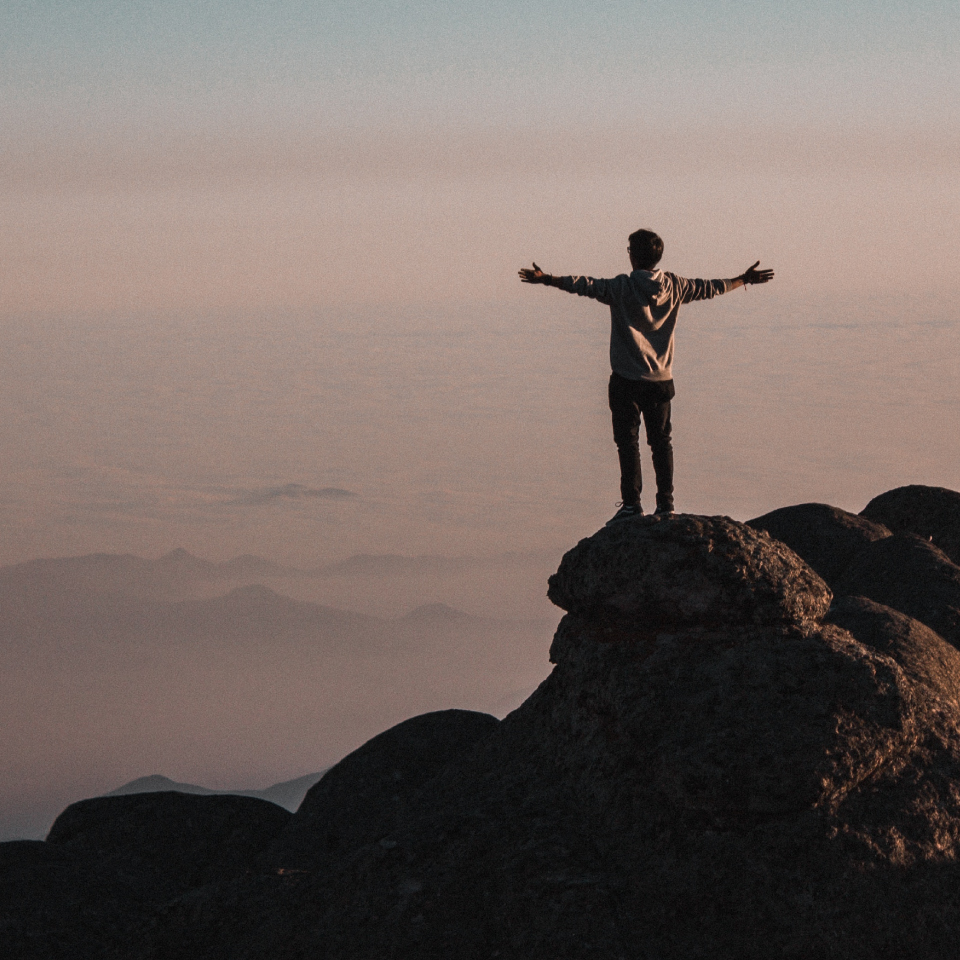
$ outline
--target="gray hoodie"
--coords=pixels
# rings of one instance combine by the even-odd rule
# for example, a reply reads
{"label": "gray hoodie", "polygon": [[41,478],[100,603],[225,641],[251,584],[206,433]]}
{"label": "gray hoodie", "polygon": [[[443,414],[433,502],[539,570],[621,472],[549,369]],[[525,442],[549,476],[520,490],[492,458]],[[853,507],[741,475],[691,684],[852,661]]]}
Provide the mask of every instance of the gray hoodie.
{"label": "gray hoodie", "polygon": [[568,292],[592,298],[609,306],[611,313],[610,359],[612,368],[617,374],[631,380],[664,381],[672,379],[675,327],[680,304],[706,299],[728,292],[730,286],[726,280],[687,279],[659,270],[635,270],[630,275],[622,274],[611,279],[566,276],[556,278],[557,287]]}

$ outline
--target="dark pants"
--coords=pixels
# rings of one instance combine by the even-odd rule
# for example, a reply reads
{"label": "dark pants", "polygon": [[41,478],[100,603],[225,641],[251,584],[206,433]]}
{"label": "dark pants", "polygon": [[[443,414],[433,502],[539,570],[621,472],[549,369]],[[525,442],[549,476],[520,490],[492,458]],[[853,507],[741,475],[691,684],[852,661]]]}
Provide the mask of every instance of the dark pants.
{"label": "dark pants", "polygon": [[673,381],[652,382],[629,380],[613,372],[609,385],[609,403],[612,415],[614,439],[617,446],[621,472],[621,497],[625,505],[639,505],[642,486],[639,441],[639,426],[642,418],[651,452],[657,488],[656,504],[658,509],[673,510],[673,452],[671,440],[671,400],[676,395]]}

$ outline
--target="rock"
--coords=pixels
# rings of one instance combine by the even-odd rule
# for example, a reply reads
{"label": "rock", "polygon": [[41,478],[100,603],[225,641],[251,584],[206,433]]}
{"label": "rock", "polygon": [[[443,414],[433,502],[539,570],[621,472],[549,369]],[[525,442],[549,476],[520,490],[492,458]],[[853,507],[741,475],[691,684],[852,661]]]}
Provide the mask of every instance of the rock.
{"label": "rock", "polygon": [[[555,668],[532,696],[501,723],[469,720],[482,732],[457,749],[454,735],[436,752],[431,738],[448,724],[422,718],[423,740],[400,727],[372,741],[314,788],[303,837],[325,845],[324,825],[338,822],[335,844],[307,868],[224,875],[167,902],[123,944],[123,960],[204,960],[385,957],[436,960],[499,957],[520,960],[767,960],[771,957],[859,960],[892,957],[956,960],[960,909],[960,712],[955,694],[960,656],[923,625],[863,598],[842,597],[827,611],[831,591],[785,544],[723,517],[631,521],[599,532],[566,554],[549,594],[567,609],[550,650]],[[915,559],[929,575],[933,545],[895,534],[864,545],[842,577],[870,560]],[[405,765],[416,785],[404,793],[390,794],[394,752]],[[427,772],[420,755],[439,758]]]}
{"label": "rock", "polygon": [[[683,517],[679,524],[639,521],[601,532],[565,557],[550,594],[570,607],[552,645],[553,673],[523,706],[421,788],[414,804],[403,805],[383,842],[366,843],[314,873],[208,888],[203,900],[175,904],[152,936],[152,957],[292,957],[321,952],[329,960],[378,956],[433,958],[498,956],[534,960],[587,958],[765,960],[771,956],[869,958],[904,955],[954,960],[960,911],[960,713],[946,694],[954,681],[957,657],[920,625],[861,600],[836,604],[837,623],[818,621],[830,592],[784,545],[728,520]],[[669,576],[683,577],[705,601],[685,604],[671,592]]]}
{"label": "rock", "polygon": [[0,955],[6,960],[100,960],[138,936],[136,929],[149,921],[151,911],[127,876],[104,869],[71,851],[39,841],[12,841],[0,844]]}
{"label": "rock", "polygon": [[941,550],[955,563],[960,564],[960,493],[946,488],[917,485],[909,485],[891,490],[871,500],[860,514],[867,519],[884,525],[895,532],[915,535],[930,541]]}
{"label": "rock", "polygon": [[923,683],[954,708],[960,709],[960,652],[922,623],[895,610],[862,597],[845,596],[835,599],[825,620],[848,631],[861,643],[893,658],[911,679]]}
{"label": "rock", "polygon": [[164,792],[89,799],[70,805],[55,821],[46,840],[48,846],[64,849],[78,857],[131,878],[144,898],[162,901],[199,885],[240,874],[251,868],[257,855],[271,843],[292,815],[276,805],[263,800],[236,796],[210,796]]}
{"label": "rock", "polygon": [[375,737],[334,766],[309,790],[297,812],[263,858],[263,865],[281,869],[315,869],[365,843],[380,839],[392,823],[401,804],[452,761],[471,749],[476,742],[492,733],[500,722],[492,715],[464,710],[444,710],[414,717],[395,726]]}
{"label": "rock", "polygon": [[4,960],[75,960],[133,956],[154,913],[164,902],[203,885],[245,875],[257,856],[292,815],[276,805],[259,799],[229,796],[199,796],[170,792],[96,798],[71,805],[56,820],[45,843],[24,841],[0,844],[0,939]]}
{"label": "rock", "polygon": [[890,536],[892,532],[880,524],[829,505],[817,503],[806,503],[778,509],[747,522],[750,527],[767,532],[771,537],[784,543],[807,563],[832,587],[858,551],[865,545]]}
{"label": "rock", "polygon": [[751,623],[762,624],[817,618],[827,610],[832,595],[824,582],[788,548],[764,534],[727,518],[680,515],[672,517],[647,517],[606,527],[581,542],[564,556],[559,569],[549,580],[548,597],[561,608],[596,621],[635,621],[638,627],[652,631]]}
{"label": "rock", "polygon": [[897,534],[867,545],[859,551],[836,584],[837,593],[862,596],[899,611],[923,623],[955,647],[960,647],[960,569],[940,550],[931,543],[910,535]]}

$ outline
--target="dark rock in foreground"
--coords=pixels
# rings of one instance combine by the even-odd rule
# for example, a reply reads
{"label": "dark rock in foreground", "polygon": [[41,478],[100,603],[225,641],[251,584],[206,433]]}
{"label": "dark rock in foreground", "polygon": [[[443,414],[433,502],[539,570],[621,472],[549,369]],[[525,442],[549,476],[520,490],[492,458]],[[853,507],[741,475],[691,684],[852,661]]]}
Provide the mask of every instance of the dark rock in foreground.
{"label": "dark rock in foreground", "polygon": [[955,647],[960,647],[960,568],[951,562],[948,557],[931,543],[913,536],[900,534],[872,543],[858,553],[837,584],[837,593],[863,596],[900,611],[927,625]]}
{"label": "dark rock in foreground", "polygon": [[332,768],[307,794],[298,810],[262,860],[265,865],[278,869],[314,869],[328,865],[366,842],[380,839],[393,822],[403,802],[408,801],[427,782],[481,739],[489,735],[497,728],[499,721],[491,715],[465,710],[448,710],[422,715],[405,721],[375,737]]}
{"label": "dark rock in foreground", "polygon": [[47,838],[47,846],[59,847],[112,871],[137,877],[144,897],[161,901],[218,879],[234,876],[252,867],[256,854],[275,838],[292,814],[265,800],[235,796],[206,796],[170,792],[95,798],[70,805],[55,821]]}
{"label": "dark rock in foreground", "polygon": [[892,532],[883,525],[825,504],[807,503],[778,509],[748,521],[749,526],[766,532],[772,537],[786,544],[809,565],[832,587],[860,549],[873,542],[890,536]]}
{"label": "dark rock in foreground", "polygon": [[[956,658],[932,632],[866,602],[834,614],[854,631],[821,620],[831,594],[806,565],[782,545],[725,519],[682,518],[634,520],[584,541],[565,558],[551,592],[574,609],[561,623],[550,654],[557,668],[525,704],[420,790],[382,839],[360,846],[335,867],[294,877],[278,876],[208,888],[204,896],[172,905],[152,942],[153,956],[257,957],[323,955],[328,958],[638,958],[955,957],[960,905],[960,793],[960,734],[956,704],[945,696],[954,682]],[[705,601],[673,602],[668,576],[680,571]]]}
{"label": "dark rock in foreground", "polygon": [[130,944],[139,942],[138,928],[148,924],[155,910],[168,900],[222,878],[239,876],[252,868],[255,855],[273,840],[292,814],[267,801],[247,797],[153,793],[88,799],[69,806],[55,821],[46,842],[17,841],[0,845],[0,941],[4,960],[55,958],[92,960],[104,956],[139,955]]}
{"label": "dark rock in foreground", "polygon": [[[960,918],[960,653],[930,628],[930,619],[951,627],[953,564],[930,543],[901,535],[879,537],[836,510],[805,507],[813,528],[825,530],[835,557],[862,536],[830,575],[850,590],[870,587],[924,614],[923,619],[862,596],[837,596],[785,543],[724,517],[641,518],[602,530],[570,550],[550,584],[550,596],[567,610],[550,649],[555,669],[530,699],[501,722],[457,710],[419,717],[379,736],[327,773],[283,832],[234,847],[222,840],[201,851],[188,889],[117,916],[98,954],[133,960],[278,958],[464,960],[496,957],[520,960],[767,960],[771,957],[956,960]],[[61,840],[8,852],[40,886],[69,890],[76,862],[91,863],[91,850],[133,850],[99,815],[86,819],[83,809],[64,822]],[[802,530],[798,545],[812,554],[816,538]],[[226,867],[224,850],[245,851]],[[244,867],[259,843],[257,867]]]}
{"label": "dark rock in foreground", "polygon": [[949,557],[955,564],[960,564],[960,493],[944,488],[919,485],[910,485],[889,491],[872,499],[860,514],[867,519],[884,525],[894,532],[915,535],[929,540]]}
{"label": "dark rock in foreground", "polygon": [[825,620],[846,630],[861,642],[877,651],[893,658],[911,679],[925,684],[938,696],[960,710],[960,652],[922,623],[902,613],[862,597],[847,596],[835,600]]}

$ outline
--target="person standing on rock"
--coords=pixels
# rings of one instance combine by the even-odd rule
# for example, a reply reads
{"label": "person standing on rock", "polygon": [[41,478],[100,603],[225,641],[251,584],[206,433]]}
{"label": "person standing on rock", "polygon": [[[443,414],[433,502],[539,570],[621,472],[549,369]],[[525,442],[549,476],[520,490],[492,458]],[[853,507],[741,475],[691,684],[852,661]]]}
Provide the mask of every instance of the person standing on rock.
{"label": "person standing on rock", "polygon": [[674,513],[673,482],[674,464],[671,437],[671,401],[675,394],[672,372],[675,327],[680,304],[707,299],[745,285],[766,283],[774,277],[773,270],[758,270],[759,261],[735,278],[714,280],[687,279],[656,269],[664,250],[662,238],[643,228],[630,235],[628,250],[633,272],[605,280],[581,276],[553,276],[545,273],[535,264],[518,272],[523,283],[542,284],[591,298],[610,306],[611,320],[609,402],[621,472],[621,505],[609,524],[643,515],[640,498],[642,484],[638,429],[642,418],[651,450],[657,487],[656,515],[668,515]]}

